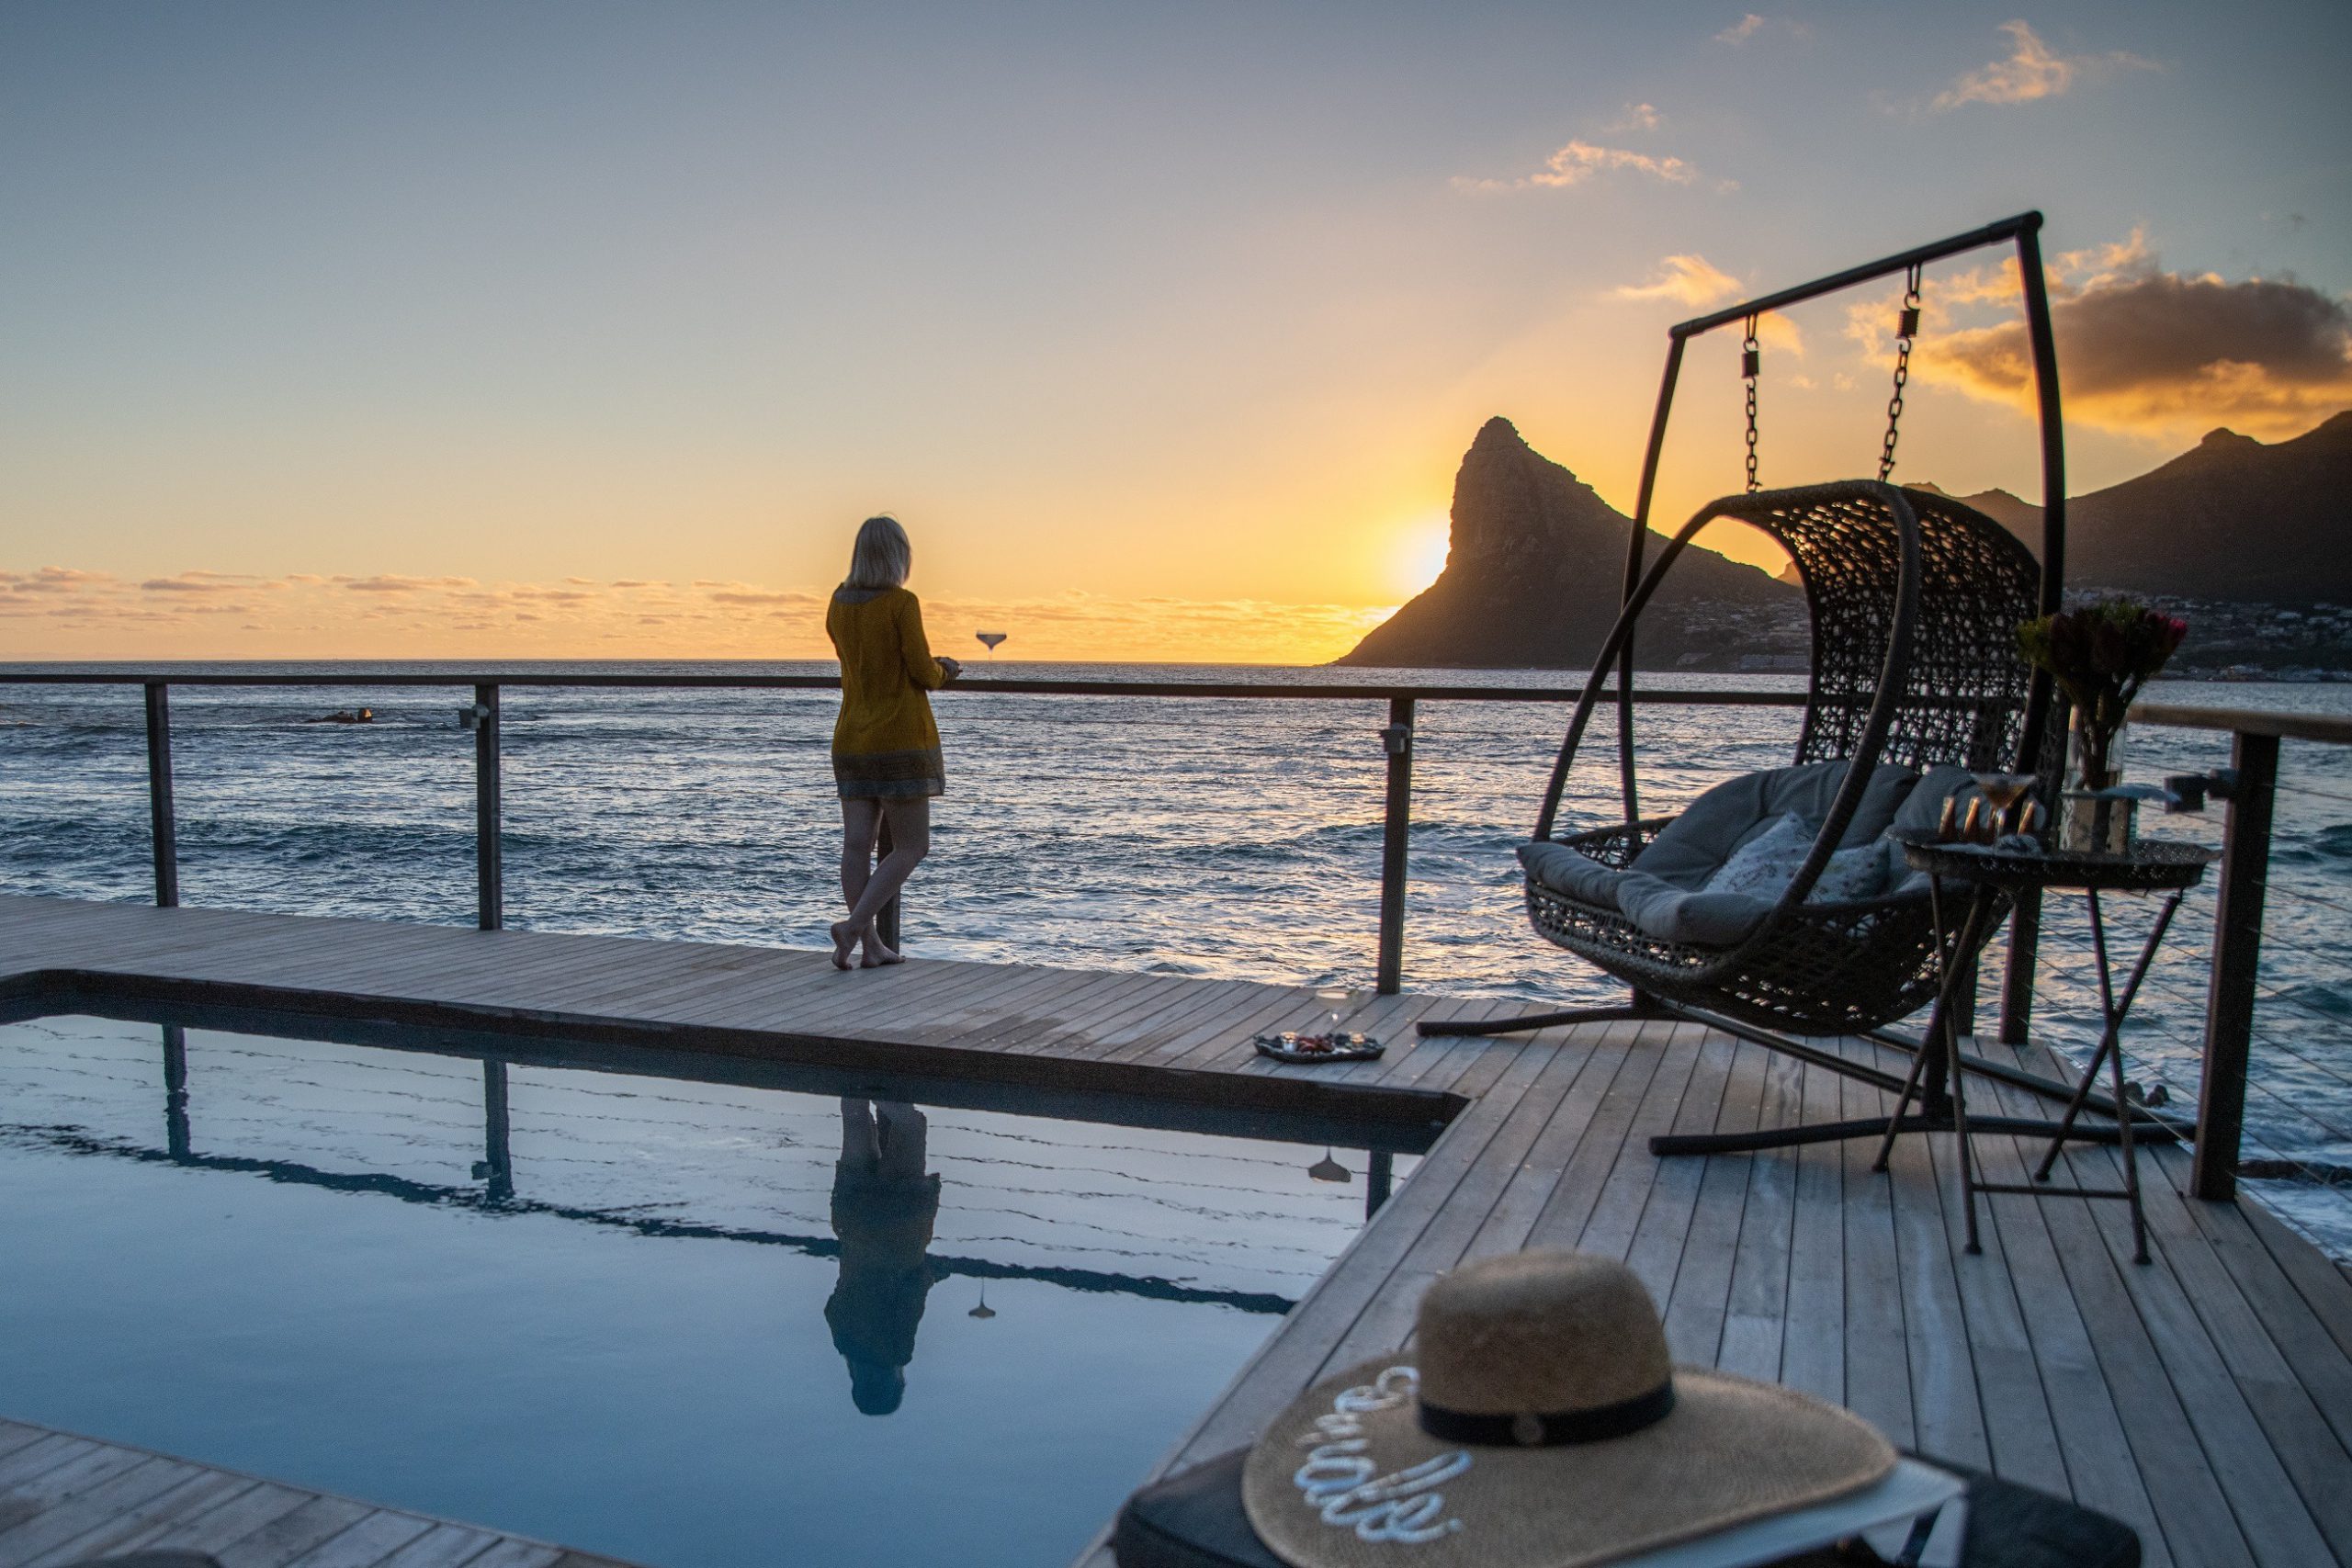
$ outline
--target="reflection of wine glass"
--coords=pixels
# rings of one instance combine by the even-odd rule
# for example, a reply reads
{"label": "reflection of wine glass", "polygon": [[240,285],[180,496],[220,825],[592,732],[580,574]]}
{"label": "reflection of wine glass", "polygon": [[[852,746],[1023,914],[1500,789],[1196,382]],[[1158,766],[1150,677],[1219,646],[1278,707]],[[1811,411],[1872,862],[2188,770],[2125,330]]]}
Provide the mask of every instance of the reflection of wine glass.
{"label": "reflection of wine glass", "polygon": [[1345,987],[1324,987],[1317,988],[1316,996],[1324,1014],[1318,1027],[1336,1044],[1340,1043],[1343,1018],[1351,1003],[1351,994]]}
{"label": "reflection of wine glass", "polygon": [[1974,774],[1974,781],[1991,813],[1996,833],[2014,830],[2013,811],[2038,781],[2032,773],[1985,773]]}

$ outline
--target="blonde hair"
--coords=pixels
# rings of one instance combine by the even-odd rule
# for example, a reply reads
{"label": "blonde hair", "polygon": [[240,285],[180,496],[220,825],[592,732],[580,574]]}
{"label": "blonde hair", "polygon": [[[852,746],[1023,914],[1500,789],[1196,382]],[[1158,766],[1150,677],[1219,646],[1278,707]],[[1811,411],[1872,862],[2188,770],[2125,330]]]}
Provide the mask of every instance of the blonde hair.
{"label": "blonde hair", "polygon": [[911,546],[904,528],[896,519],[885,513],[867,518],[861,525],[854,545],[849,571],[842,586],[854,590],[875,590],[901,586],[910,570]]}

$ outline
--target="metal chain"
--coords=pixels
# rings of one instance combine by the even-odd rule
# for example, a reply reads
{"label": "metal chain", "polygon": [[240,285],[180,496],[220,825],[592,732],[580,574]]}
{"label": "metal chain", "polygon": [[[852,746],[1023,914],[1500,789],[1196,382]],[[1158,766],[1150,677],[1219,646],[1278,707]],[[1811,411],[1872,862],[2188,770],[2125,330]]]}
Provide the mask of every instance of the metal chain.
{"label": "metal chain", "polygon": [[1760,355],[1756,330],[1758,318],[1751,316],[1746,321],[1742,357],[1742,377],[1745,391],[1746,434],[1746,491],[1752,494],[1759,489],[1758,442],[1758,383],[1760,367]]}
{"label": "metal chain", "polygon": [[1916,264],[1908,269],[1905,294],[1898,321],[1897,354],[1878,478],[1881,483],[1888,482],[1895,465],[1899,422],[1905,406],[1905,391],[1908,378],[1908,364],[1920,319],[1921,267]]}

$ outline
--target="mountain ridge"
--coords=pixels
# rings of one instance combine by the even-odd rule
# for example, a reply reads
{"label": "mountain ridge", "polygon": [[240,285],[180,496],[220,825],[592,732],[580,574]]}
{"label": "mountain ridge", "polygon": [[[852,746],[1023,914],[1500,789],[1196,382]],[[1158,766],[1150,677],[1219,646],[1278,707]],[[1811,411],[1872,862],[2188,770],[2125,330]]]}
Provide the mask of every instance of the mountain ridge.
{"label": "mountain ridge", "polygon": [[[2210,431],[2194,446],[2140,476],[2068,499],[2065,574],[2070,588],[2243,604],[2352,603],[2352,426],[2350,409],[2294,437],[2270,444],[2222,427]],[[2042,509],[1998,489],[1954,497],[1996,519],[2039,554]]]}

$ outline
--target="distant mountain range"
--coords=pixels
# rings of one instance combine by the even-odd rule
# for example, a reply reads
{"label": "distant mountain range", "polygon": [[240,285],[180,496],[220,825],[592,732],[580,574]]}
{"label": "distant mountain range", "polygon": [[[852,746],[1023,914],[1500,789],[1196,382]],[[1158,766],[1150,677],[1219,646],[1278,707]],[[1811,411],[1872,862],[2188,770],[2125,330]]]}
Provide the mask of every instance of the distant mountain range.
{"label": "distant mountain range", "polygon": [[[2298,437],[2272,445],[2217,428],[2190,451],[2134,479],[2068,500],[2065,570],[2069,588],[2232,603],[2299,605],[2352,603],[2352,411],[2346,411]],[[2042,510],[1997,488],[1957,498],[2010,528],[2039,553]]]}
{"label": "distant mountain range", "polygon": [[[2066,574],[2071,592],[2106,589],[2222,607],[2199,637],[2194,615],[2190,655],[2201,641],[2230,657],[2302,658],[2312,634],[2266,652],[2248,639],[2240,606],[2352,604],[2352,410],[2298,437],[2273,445],[2217,429],[2187,454],[2125,483],[2069,499]],[[1617,612],[1629,522],[1566,468],[1532,451],[1508,420],[1495,417],[1479,431],[1456,476],[1449,559],[1440,578],[1337,662],[1349,665],[1589,668]],[[1790,584],[1694,545],[1665,582],[1645,618],[1637,650],[1644,665],[1716,669],[1770,667],[1806,649],[1803,598]],[[2041,510],[2002,490],[1958,497],[2008,527],[2039,552]]]}

